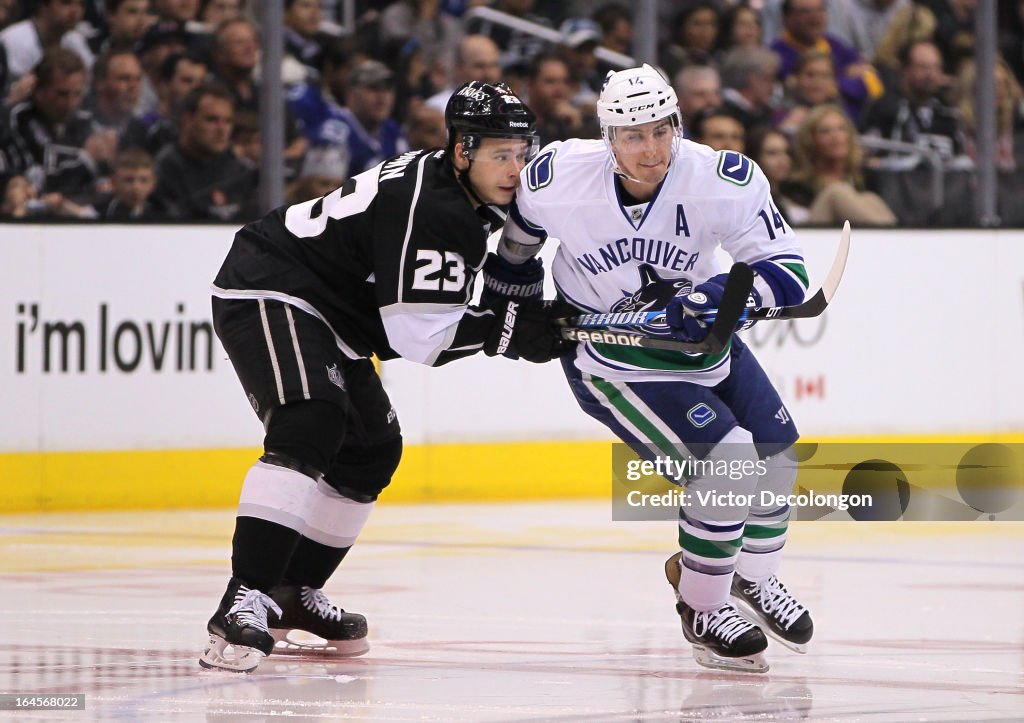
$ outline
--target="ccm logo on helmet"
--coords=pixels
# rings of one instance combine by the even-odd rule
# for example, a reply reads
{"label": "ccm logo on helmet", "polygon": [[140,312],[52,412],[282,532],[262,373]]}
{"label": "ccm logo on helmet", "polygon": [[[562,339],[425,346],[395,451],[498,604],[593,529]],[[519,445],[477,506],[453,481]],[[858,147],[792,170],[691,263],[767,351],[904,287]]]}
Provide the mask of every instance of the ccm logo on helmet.
{"label": "ccm logo on helmet", "polygon": [[630,108],[628,112],[632,113],[653,108],[655,107],[655,103],[649,103],[649,104],[637,106]]}

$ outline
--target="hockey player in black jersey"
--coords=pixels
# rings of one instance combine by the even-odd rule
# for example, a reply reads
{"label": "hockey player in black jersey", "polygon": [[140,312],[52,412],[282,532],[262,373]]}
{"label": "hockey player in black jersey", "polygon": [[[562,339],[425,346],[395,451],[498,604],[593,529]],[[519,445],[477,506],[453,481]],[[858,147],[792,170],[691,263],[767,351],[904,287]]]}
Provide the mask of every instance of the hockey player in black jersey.
{"label": "hockey player in black jersey", "polygon": [[[380,492],[388,485],[401,457],[402,439],[398,420],[369,358],[403,358],[435,366],[481,351],[543,362],[569,351],[550,320],[564,313],[539,300],[539,267],[516,275],[492,259],[485,268],[487,235],[502,224],[501,208],[512,202],[522,168],[538,150],[533,114],[506,86],[473,81],[457,90],[447,106],[448,148],[404,153],[358,175],[327,196],[276,210],[241,229],[214,283],[213,322],[252,406],[265,426],[264,453],[245,476],[233,540],[232,575],[218,609],[208,623],[209,638],[199,661],[202,666],[249,672],[271,651],[310,650],[294,631],[310,632],[327,642],[312,648],[334,655],[356,655],[367,651],[365,617],[339,609],[320,591],[357,538]],[[486,304],[471,307],[474,277],[484,267],[485,285]]]}

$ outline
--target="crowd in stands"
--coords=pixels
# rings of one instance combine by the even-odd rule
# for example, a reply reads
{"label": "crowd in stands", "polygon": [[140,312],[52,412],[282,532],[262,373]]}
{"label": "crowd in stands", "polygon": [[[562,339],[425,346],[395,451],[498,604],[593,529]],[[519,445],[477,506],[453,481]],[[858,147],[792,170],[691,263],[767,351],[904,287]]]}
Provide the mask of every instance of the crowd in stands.
{"label": "crowd in stands", "polygon": [[[687,137],[715,148],[745,151],[766,171],[782,214],[791,224],[836,225],[848,217],[855,225],[973,225],[977,149],[976,68],[974,56],[974,0],[663,0],[659,5],[658,63],[677,91]],[[243,222],[258,215],[258,171],[261,160],[259,7],[245,0],[0,0],[0,219],[47,218]],[[536,112],[542,144],[571,137],[600,138],[594,106],[609,64],[594,55],[598,46],[629,56],[635,47],[632,3],[576,0],[285,0],[285,57],[281,69],[286,98],[285,167],[289,203],[322,195],[391,154],[445,144],[444,107],[454,88],[469,79],[508,82]],[[998,209],[1004,226],[1024,226],[1024,0],[998,0],[996,87]],[[549,42],[471,12],[482,4],[556,32],[560,42]],[[345,23],[347,5],[355,8],[355,25]]]}

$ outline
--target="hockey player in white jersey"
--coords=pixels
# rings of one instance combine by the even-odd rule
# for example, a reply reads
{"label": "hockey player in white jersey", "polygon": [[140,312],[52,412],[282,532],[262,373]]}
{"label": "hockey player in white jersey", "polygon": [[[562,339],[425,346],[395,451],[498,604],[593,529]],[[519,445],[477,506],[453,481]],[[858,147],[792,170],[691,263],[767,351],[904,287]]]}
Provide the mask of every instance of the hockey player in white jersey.
{"label": "hockey player in white jersey", "polygon": [[[808,283],[799,245],[770,196],[768,181],[754,162],[737,152],[714,150],[684,139],[675,92],[658,70],[646,65],[608,74],[597,105],[603,140],[569,140],[550,144],[523,170],[519,192],[491,266],[526,269],[537,265],[535,255],[549,235],[560,240],[551,271],[560,295],[586,313],[667,309],[667,325],[645,329],[691,342],[703,338],[722,297],[726,275],[715,255],[717,246],[756,271],[749,306],[777,306],[801,303]],[[722,353],[703,355],[585,342],[562,363],[579,405],[644,457],[661,451],[698,458],[767,460],[765,475],[730,482],[730,492],[749,494],[763,488],[790,494],[797,473],[787,452],[799,436],[791,417],[750,350],[735,335]],[[814,630],[809,613],[777,579],[789,514],[788,507],[739,507],[704,509],[695,504],[679,510],[679,551],[665,564],[685,633],[701,665],[763,673],[766,632],[801,653]],[[690,491],[713,488],[722,481],[698,477],[686,483]],[[739,615],[730,595],[751,617]]]}

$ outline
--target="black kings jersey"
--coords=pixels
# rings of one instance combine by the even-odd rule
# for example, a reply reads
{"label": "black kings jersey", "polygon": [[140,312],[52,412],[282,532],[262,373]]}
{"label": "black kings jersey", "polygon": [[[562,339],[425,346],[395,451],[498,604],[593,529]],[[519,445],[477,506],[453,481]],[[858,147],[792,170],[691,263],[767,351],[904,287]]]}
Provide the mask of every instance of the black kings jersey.
{"label": "black kings jersey", "polygon": [[281,300],[321,319],[332,329],[340,349],[352,359],[377,354],[382,360],[400,357],[435,366],[480,350],[495,320],[491,311],[469,307],[474,276],[483,264],[490,224],[501,218],[485,206],[475,211],[444,157],[444,150],[405,152],[352,178],[327,196],[275,210],[240,229],[214,283],[213,295],[233,299],[260,298]]}

